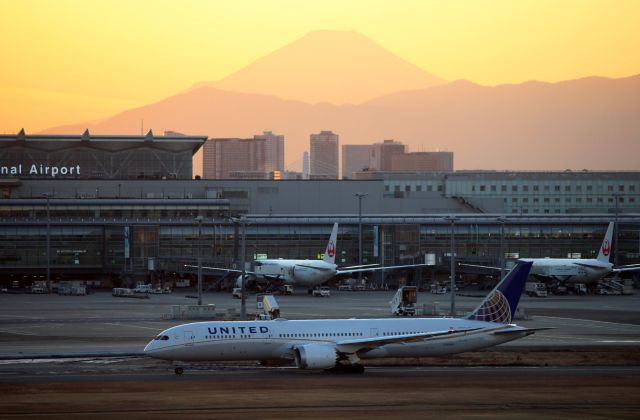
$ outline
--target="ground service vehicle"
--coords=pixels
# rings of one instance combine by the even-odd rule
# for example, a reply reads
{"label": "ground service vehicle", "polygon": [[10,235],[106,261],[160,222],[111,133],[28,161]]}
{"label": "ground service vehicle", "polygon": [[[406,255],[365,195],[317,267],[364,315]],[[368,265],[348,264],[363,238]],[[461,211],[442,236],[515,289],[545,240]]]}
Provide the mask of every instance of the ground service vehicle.
{"label": "ground service vehicle", "polygon": [[315,297],[329,297],[330,295],[330,291],[329,287],[325,286],[321,286],[314,289],[313,288],[312,295]]}
{"label": "ground service vehicle", "polygon": [[417,292],[417,286],[404,286],[400,287],[390,302],[391,314],[399,316],[405,316],[409,315],[413,316],[416,314]]}
{"label": "ground service vehicle", "polygon": [[535,297],[547,297],[547,288],[545,284],[540,282],[527,282],[525,286],[525,291],[528,296]]}

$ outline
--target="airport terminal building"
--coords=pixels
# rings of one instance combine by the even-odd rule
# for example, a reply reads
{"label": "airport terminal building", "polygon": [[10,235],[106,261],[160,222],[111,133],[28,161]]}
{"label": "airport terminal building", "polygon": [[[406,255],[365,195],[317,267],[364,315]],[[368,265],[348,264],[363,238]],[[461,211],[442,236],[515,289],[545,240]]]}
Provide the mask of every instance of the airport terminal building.
{"label": "airport terminal building", "polygon": [[[619,221],[616,258],[619,265],[640,261],[640,172],[537,172],[370,173],[358,180],[192,180],[192,156],[208,138],[200,136],[96,136],[86,132],[80,136],[25,135],[24,131],[16,135],[0,137],[0,283],[17,281],[25,284],[44,278],[48,266],[52,279],[100,280],[105,286],[152,279],[166,281],[194,277],[194,270],[184,266],[201,256],[205,266],[238,267],[242,260],[237,215],[246,217],[246,261],[262,258],[319,258],[325,247],[333,222],[340,223],[337,252],[339,265],[358,264],[358,225],[363,222],[363,264],[398,264],[427,261],[431,266],[418,272],[394,273],[380,281],[422,283],[447,274],[452,226],[446,216],[454,215],[455,258],[488,265],[522,257],[594,257],[610,220]],[[212,272],[204,272],[207,285],[222,281]],[[360,218],[356,193],[365,194]],[[470,270],[462,276],[487,275],[491,273]]]}

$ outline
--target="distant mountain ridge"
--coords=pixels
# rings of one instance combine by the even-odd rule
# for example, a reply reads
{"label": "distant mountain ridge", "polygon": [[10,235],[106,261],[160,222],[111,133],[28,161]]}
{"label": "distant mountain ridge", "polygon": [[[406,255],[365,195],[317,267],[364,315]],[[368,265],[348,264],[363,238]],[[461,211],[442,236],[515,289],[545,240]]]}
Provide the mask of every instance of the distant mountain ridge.
{"label": "distant mountain ridge", "polygon": [[260,59],[241,70],[217,82],[197,84],[190,89],[149,105],[125,111],[104,120],[51,128],[44,133],[82,133],[86,127],[93,133],[116,134],[139,133],[141,122],[156,133],[168,130],[219,137],[249,137],[266,130],[285,135],[285,161],[295,169],[299,169],[302,152],[309,149],[309,134],[330,129],[340,135],[340,144],[368,144],[394,138],[408,145],[412,151],[443,149],[455,152],[454,163],[456,169],[640,169],[640,76],[615,79],[596,77],[553,83],[531,81],[520,84],[508,84],[489,87],[462,80],[447,83],[389,52],[356,32],[316,31]]}
{"label": "distant mountain ridge", "polygon": [[357,105],[308,104],[300,101],[284,100],[274,96],[231,92],[209,87],[200,87],[147,106],[126,111],[94,124],[80,124],[49,129],[46,133],[81,133],[86,127],[93,133],[116,134],[139,132],[141,120],[156,133],[172,130],[193,134],[205,134],[211,137],[249,137],[267,129],[285,135],[286,163],[297,161],[309,146],[309,135],[320,130],[332,130],[340,135],[340,144],[367,144],[390,138],[406,143],[412,151],[443,149],[455,152],[454,164],[457,169],[519,169],[523,170],[602,169],[640,169],[637,157],[640,153],[640,81],[639,75],[620,79],[589,78],[556,83],[527,82],[519,85],[480,86],[467,81],[458,81],[425,89],[394,93]]}
{"label": "distant mountain ridge", "polygon": [[285,99],[297,100],[313,104],[325,102],[338,105],[348,103],[357,104],[395,91],[419,89],[446,83],[446,81],[431,74],[390,52],[368,38],[354,31],[330,31],[325,30],[311,32],[299,39],[259,59],[242,69],[216,82],[200,82],[194,87],[209,86],[224,90],[272,95]]}

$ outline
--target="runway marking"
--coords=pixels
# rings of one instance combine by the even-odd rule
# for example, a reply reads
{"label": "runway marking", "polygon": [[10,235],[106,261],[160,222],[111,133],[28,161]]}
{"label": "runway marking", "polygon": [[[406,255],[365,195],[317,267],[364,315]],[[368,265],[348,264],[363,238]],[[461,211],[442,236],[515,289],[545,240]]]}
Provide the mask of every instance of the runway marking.
{"label": "runway marking", "polygon": [[589,323],[590,327],[594,323],[608,324],[612,325],[625,326],[640,328],[640,325],[635,324],[621,323],[602,321],[574,318],[558,317],[535,315],[534,318],[541,318],[556,319],[572,321],[581,321]]}
{"label": "runway marking", "polygon": [[148,327],[137,325],[130,325],[118,323],[104,323],[102,324],[109,325],[120,326],[134,328],[148,329],[151,330],[158,331],[161,329],[154,327]]}
{"label": "runway marking", "polygon": [[10,330],[4,329],[0,329],[0,332],[4,332],[6,333],[19,335],[32,336],[37,336],[41,334],[36,333],[18,332]]}
{"label": "runway marking", "polygon": [[640,340],[604,340],[602,341],[597,341],[600,343],[640,343]]}

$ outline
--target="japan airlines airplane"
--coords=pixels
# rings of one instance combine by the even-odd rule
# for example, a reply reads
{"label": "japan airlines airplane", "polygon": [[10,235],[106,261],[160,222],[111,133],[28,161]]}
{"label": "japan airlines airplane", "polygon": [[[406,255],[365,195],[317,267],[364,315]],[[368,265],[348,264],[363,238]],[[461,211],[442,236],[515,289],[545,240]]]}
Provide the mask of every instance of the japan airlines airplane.
{"label": "japan airlines airplane", "polygon": [[[296,286],[311,288],[322,284],[335,276],[346,275],[362,272],[399,269],[423,266],[428,264],[418,264],[380,267],[376,264],[339,268],[335,263],[338,223],[334,223],[330,238],[324,253],[324,260],[271,259],[254,260],[255,272],[245,271],[248,276],[262,277],[268,280],[279,281]],[[202,267],[205,269],[241,273],[241,270],[236,270],[213,267]],[[241,276],[238,276],[237,287],[241,287]],[[193,268],[198,266],[186,265]]]}
{"label": "japan airlines airplane", "polygon": [[566,283],[583,283],[587,284],[595,282],[613,272],[635,271],[640,269],[639,264],[617,267],[615,267],[610,261],[614,223],[610,221],[604,239],[599,250],[597,258],[593,259],[547,258],[522,258],[518,261],[533,262],[530,275],[543,279],[550,279],[562,281]]}
{"label": "japan airlines airplane", "polygon": [[[511,270],[475,310],[466,318],[421,318],[293,320],[278,319],[271,321],[219,321],[191,323],[173,327],[163,331],[145,347],[144,354],[155,358],[179,361],[290,360],[300,369],[314,369],[337,370],[360,373],[364,371],[362,360],[384,357],[413,357],[436,356],[477,350],[525,337],[540,329],[528,329],[511,323],[532,263],[524,261]],[[179,374],[183,373],[183,368],[179,367],[174,371]]]}
{"label": "japan airlines airplane", "polygon": [[[636,264],[624,266],[616,267],[610,262],[614,222],[610,222],[607,229],[605,236],[596,259],[548,258],[520,258],[518,261],[533,263],[530,273],[530,275],[542,280],[554,280],[569,283],[582,283],[586,284],[593,283],[613,272],[635,271],[640,270],[640,264]],[[501,268],[469,264],[462,265],[499,270]]]}

